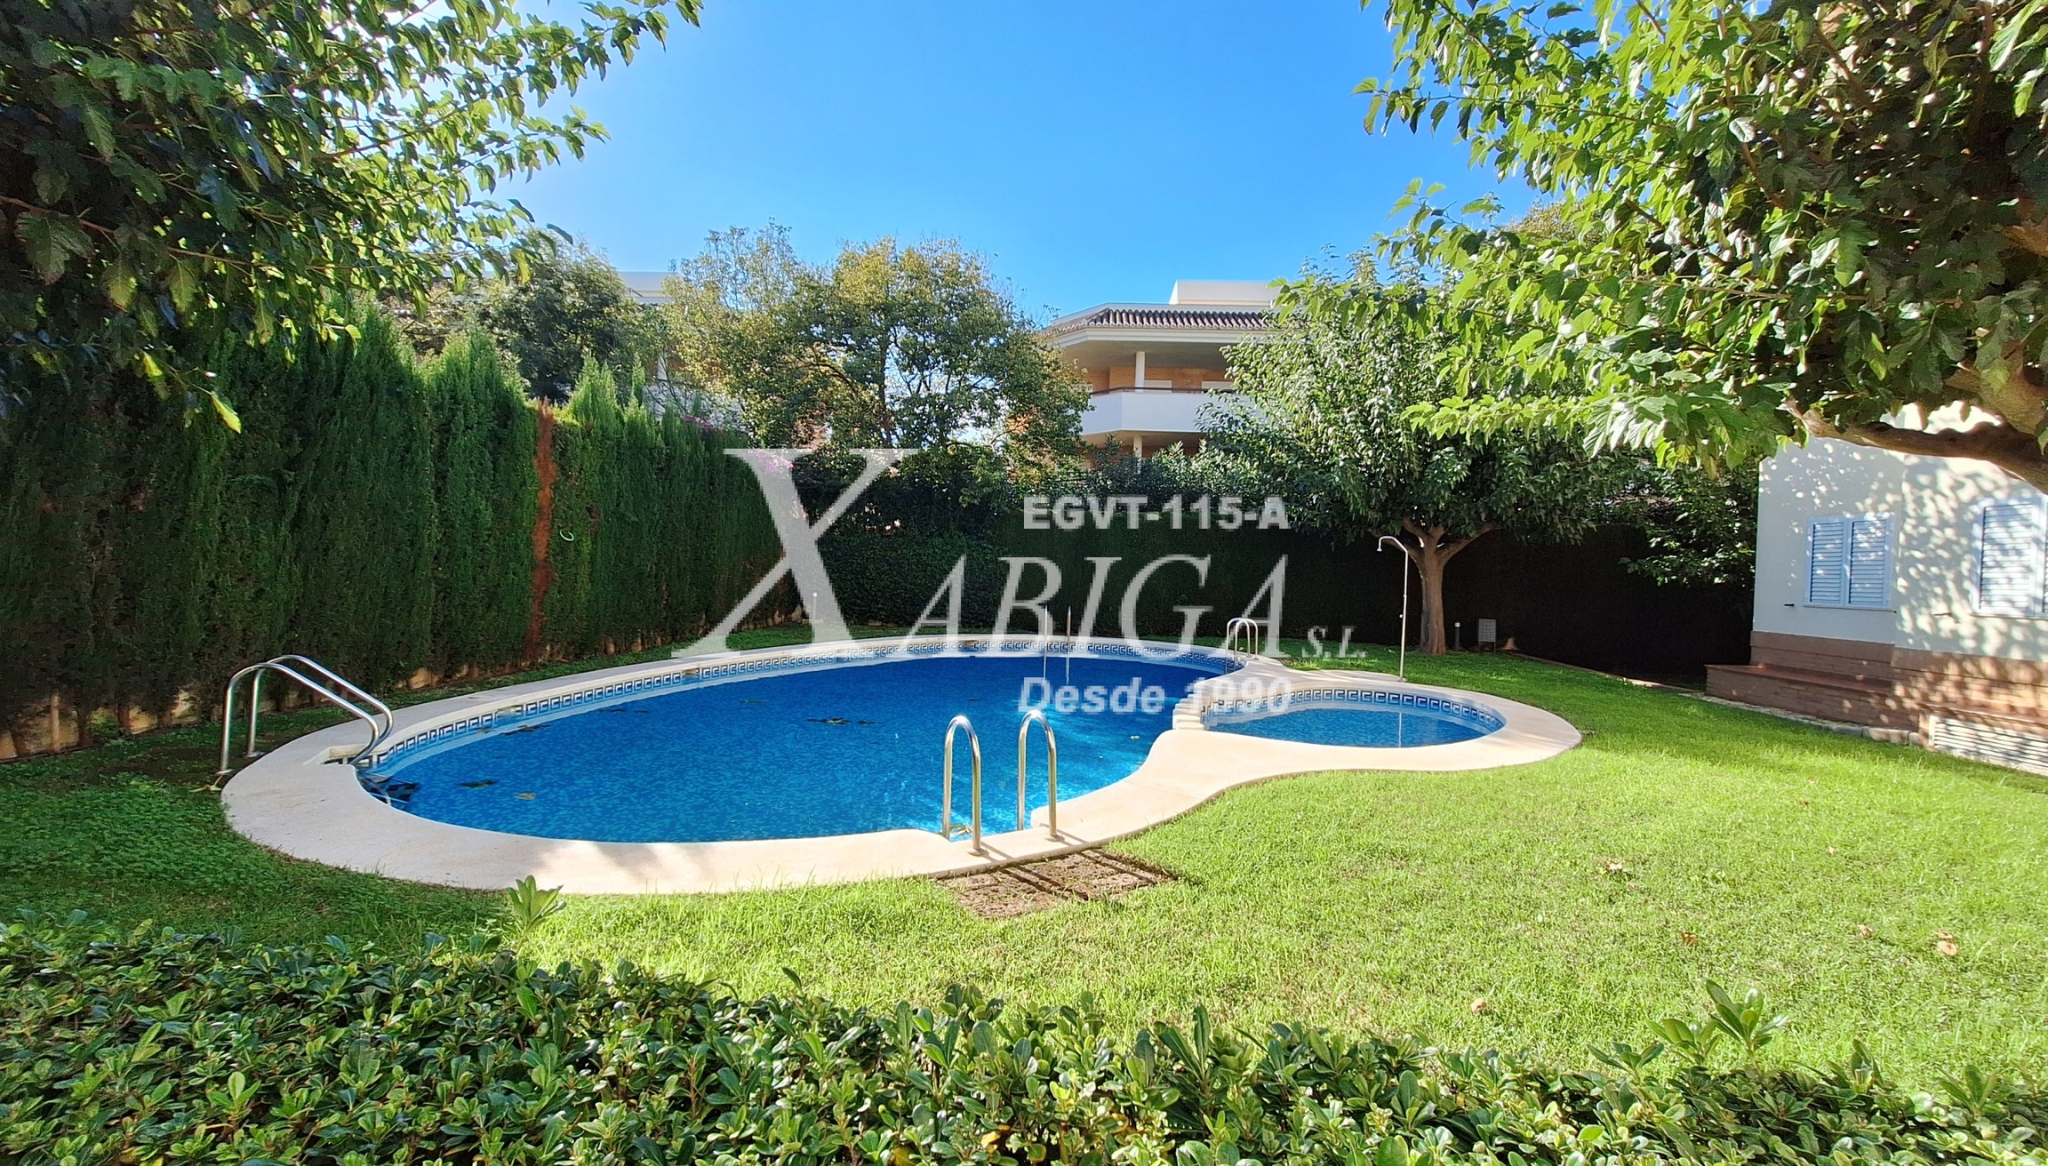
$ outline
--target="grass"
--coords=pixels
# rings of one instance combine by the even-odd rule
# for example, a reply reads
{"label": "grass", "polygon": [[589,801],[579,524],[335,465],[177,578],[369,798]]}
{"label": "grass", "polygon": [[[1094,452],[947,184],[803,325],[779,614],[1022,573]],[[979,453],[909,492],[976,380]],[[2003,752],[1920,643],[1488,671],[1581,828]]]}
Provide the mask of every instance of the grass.
{"label": "grass", "polygon": [[[464,934],[500,916],[502,896],[398,882],[295,860],[258,847],[228,829],[214,785],[219,753],[219,726],[191,727],[112,741],[99,748],[0,764],[0,906],[61,913],[77,910],[123,924],[151,921],[190,932],[234,928],[263,943],[318,941],[329,934],[402,945],[419,943],[427,933]],[[394,707],[435,700],[484,688],[663,658],[672,647],[559,665],[474,684],[441,686],[428,691],[386,695]],[[335,710],[317,708],[262,717],[262,748],[346,719]],[[739,649],[778,646],[807,639],[807,630],[773,628],[735,634],[730,641]]]}
{"label": "grass", "polygon": [[[786,988],[788,968],[810,988],[852,1003],[934,998],[950,981],[971,980],[991,993],[1055,1003],[1089,994],[1118,1019],[1184,1019],[1197,1003],[1237,1025],[1289,1019],[1515,1049],[1578,1064],[1588,1044],[1646,1040],[1650,1020],[1696,1013],[1707,981],[1763,989],[1792,1026],[1770,1055],[1795,1062],[1836,1059],[1860,1036],[1892,1072],[1923,1081],[1965,1065],[2034,1072],[2048,1050],[2048,781],[1802,726],[1600,676],[1496,655],[1410,659],[1412,679],[1497,693],[1552,709],[1588,732],[1583,747],[1539,765],[1463,774],[1319,774],[1244,788],[1120,847],[1179,876],[1177,884],[996,923],[970,916],[938,885],[918,880],[715,896],[575,899],[525,943],[540,959],[620,959],[757,993]],[[237,925],[255,939],[305,939],[332,932],[408,943],[425,930],[461,931],[499,911],[499,899],[334,872],[267,853],[229,833],[205,784],[204,735],[187,731],[0,770],[0,901],[198,928]]]}

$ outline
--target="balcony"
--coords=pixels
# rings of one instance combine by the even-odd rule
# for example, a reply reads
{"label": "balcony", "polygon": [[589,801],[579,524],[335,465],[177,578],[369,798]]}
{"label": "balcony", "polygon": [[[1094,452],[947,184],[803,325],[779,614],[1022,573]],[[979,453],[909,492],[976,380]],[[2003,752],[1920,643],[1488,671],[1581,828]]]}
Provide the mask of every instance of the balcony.
{"label": "balcony", "polygon": [[1112,438],[1124,446],[1154,449],[1198,437],[1205,431],[1201,416],[1214,397],[1210,391],[1155,388],[1115,388],[1093,396],[1082,420],[1082,439],[1096,444]]}

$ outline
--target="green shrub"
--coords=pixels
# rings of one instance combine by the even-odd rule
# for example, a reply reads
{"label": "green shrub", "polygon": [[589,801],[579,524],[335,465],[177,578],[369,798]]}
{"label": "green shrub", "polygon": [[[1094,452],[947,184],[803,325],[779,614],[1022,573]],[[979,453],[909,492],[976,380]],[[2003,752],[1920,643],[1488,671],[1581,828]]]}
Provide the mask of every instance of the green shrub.
{"label": "green shrub", "polygon": [[1936,1098],[1887,1083],[1860,1049],[1847,1065],[1816,1071],[1708,1068],[1621,1046],[1586,1071],[1559,1071],[1494,1053],[1456,1053],[1280,1026],[1258,1037],[1213,1030],[1199,1011],[1188,1029],[1152,1026],[1123,1041],[1085,1007],[1031,1011],[955,988],[938,1007],[872,1012],[801,996],[742,1001],[721,990],[621,968],[535,968],[485,937],[397,957],[331,940],[324,948],[244,948],[229,938],[96,932],[76,920],[9,925],[0,935],[0,1162],[38,1163],[185,1162],[489,1163],[888,1162],[1320,1162],[1404,1166],[1412,1162],[1645,1163],[1668,1160],[2041,1163],[2031,1129],[2044,1114],[2042,1094],[1963,1072]]}

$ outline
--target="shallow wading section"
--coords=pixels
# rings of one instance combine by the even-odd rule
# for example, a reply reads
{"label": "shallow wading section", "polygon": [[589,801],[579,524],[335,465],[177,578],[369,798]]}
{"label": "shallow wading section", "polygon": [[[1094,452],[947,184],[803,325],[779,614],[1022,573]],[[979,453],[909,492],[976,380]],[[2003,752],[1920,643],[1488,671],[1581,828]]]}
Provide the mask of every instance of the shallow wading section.
{"label": "shallow wading section", "polygon": [[[957,872],[1101,844],[1173,818],[1238,785],[1294,774],[1330,770],[1454,771],[1520,764],[1553,756],[1579,743],[1578,731],[1544,710],[1486,695],[1408,684],[1379,673],[1324,671],[1302,674],[1256,656],[1235,671],[1197,682],[1134,773],[1088,794],[1060,801],[1060,838],[1047,837],[1040,808],[1033,828],[986,835],[984,858],[925,829],[894,829],[819,837],[699,842],[602,842],[534,837],[433,821],[388,805],[365,788],[346,761],[361,734],[346,724],[301,737],[256,760],[227,783],[222,798],[230,825],[259,844],[311,861],[415,881],[481,889],[500,889],[528,876],[576,894],[709,892]],[[500,719],[605,703],[684,684],[740,681],[753,674],[869,665],[899,646],[894,640],[746,652],[631,666],[457,697],[403,710],[379,764],[413,751],[447,747],[465,735],[489,731]],[[1453,744],[1387,748],[1311,744],[1208,730],[1207,714],[1240,715],[1247,700],[1291,701],[1296,693],[1315,700],[1350,699],[1380,707],[1456,704],[1500,719],[1495,732]],[[1014,798],[1014,772],[998,747],[984,778],[985,799]],[[992,709],[983,738],[1007,745],[1018,716]],[[1197,648],[1192,654],[1218,673],[1238,662],[1220,652]],[[1089,654],[1131,655],[1121,642],[1097,641],[1080,646]],[[940,781],[937,736],[931,743],[931,781]],[[919,656],[943,649],[937,641],[915,645]]]}

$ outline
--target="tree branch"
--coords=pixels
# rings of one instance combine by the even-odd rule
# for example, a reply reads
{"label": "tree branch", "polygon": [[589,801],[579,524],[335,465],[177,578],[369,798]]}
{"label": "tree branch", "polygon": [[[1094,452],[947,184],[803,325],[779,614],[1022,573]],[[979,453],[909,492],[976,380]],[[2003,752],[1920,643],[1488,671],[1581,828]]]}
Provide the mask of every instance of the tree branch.
{"label": "tree branch", "polygon": [[1984,460],[2018,479],[2048,491],[2048,459],[2035,439],[1999,422],[1982,422],[1968,428],[1934,431],[1902,428],[1882,422],[1836,425],[1816,411],[1789,402],[1787,407],[1811,436],[1832,438],[1858,445],[1911,455]]}

